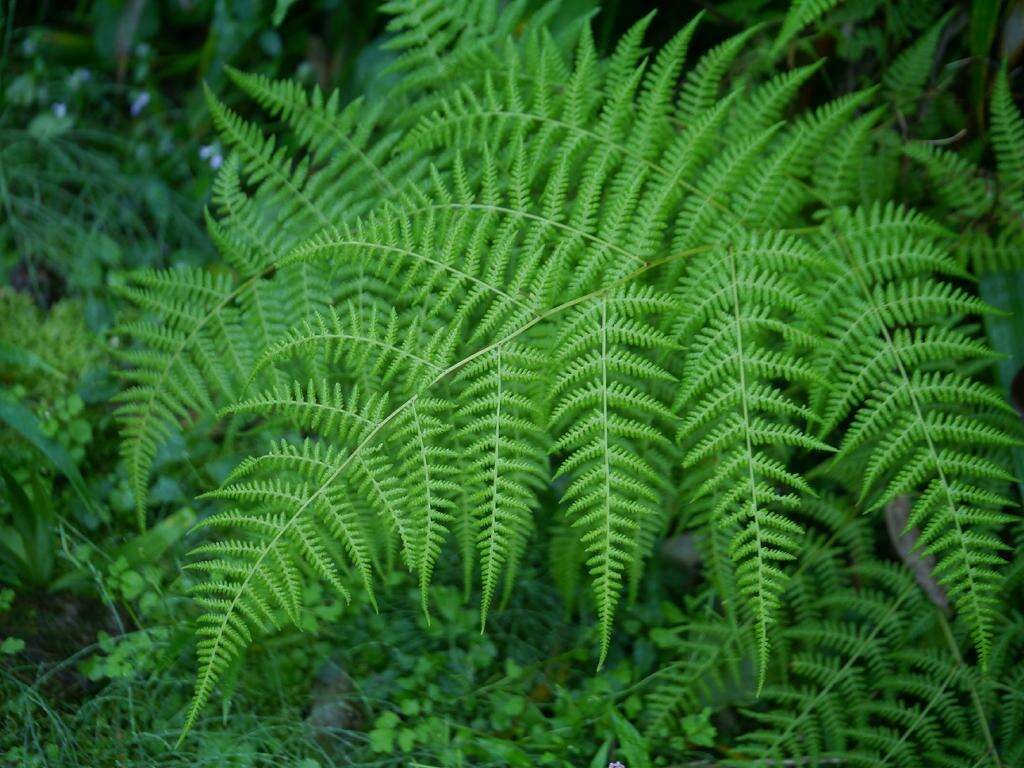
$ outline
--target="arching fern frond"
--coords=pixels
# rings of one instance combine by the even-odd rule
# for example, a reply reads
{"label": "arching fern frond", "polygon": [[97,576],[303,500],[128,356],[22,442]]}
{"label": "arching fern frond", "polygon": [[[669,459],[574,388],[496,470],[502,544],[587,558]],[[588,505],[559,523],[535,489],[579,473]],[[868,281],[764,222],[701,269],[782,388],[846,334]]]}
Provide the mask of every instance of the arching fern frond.
{"label": "arching fern frond", "polygon": [[[348,598],[341,571],[339,546],[361,573],[369,589],[372,554],[371,536],[360,507],[352,502],[351,494],[382,474],[384,467],[371,465],[372,456],[364,453],[359,464],[353,454],[320,447],[317,443],[306,442],[300,450],[281,444],[264,457],[248,460],[232,473],[224,487],[208,495],[236,505],[201,522],[202,527],[244,532],[253,538],[238,536],[200,545],[192,553],[200,558],[189,566],[211,576],[194,587],[199,605],[205,610],[199,621],[199,673],[185,728],[190,727],[209,698],[218,677],[253,639],[253,631],[280,625],[279,612],[296,625],[300,622],[302,570],[306,566]],[[348,397],[313,389],[280,392],[263,398],[301,426],[317,426],[336,439],[348,438],[358,444],[374,436],[387,412],[386,398],[355,393]],[[259,399],[238,406],[241,411],[259,409]],[[331,407],[326,418],[317,410],[321,405]],[[387,473],[377,482],[387,488]]]}
{"label": "arching fern frond", "polygon": [[280,234],[242,192],[238,161],[233,157],[226,162],[214,188],[214,207],[224,218],[223,224],[209,217],[215,242],[237,274],[214,276],[204,270],[185,268],[138,272],[118,291],[137,311],[139,319],[123,323],[118,330],[137,343],[118,353],[131,366],[120,374],[130,385],[119,394],[118,416],[124,438],[121,447],[135,501],[139,526],[145,526],[150,470],[159,447],[184,424],[189,424],[241,393],[260,351],[276,341],[295,321],[324,308],[330,300],[325,275],[308,271],[303,265],[279,268],[276,262],[282,242]]}
{"label": "arching fern frond", "polygon": [[991,352],[961,324],[965,316],[989,311],[981,301],[935,275],[960,273],[942,246],[921,233],[913,218],[897,208],[887,214],[837,211],[821,245],[834,270],[820,298],[822,318],[828,330],[829,344],[819,357],[821,379],[830,383],[817,389],[824,434],[853,417],[843,436],[837,461],[857,456],[861,467],[862,497],[870,497],[876,510],[903,493],[917,494],[907,526],[921,529],[920,546],[938,558],[937,576],[965,617],[983,665],[991,645],[1002,544],[991,530],[1013,519],[1001,510],[1012,503],[999,489],[1009,477],[996,451],[1016,444],[1004,428],[1006,407],[985,386],[971,382],[964,367],[972,360],[991,358]]}

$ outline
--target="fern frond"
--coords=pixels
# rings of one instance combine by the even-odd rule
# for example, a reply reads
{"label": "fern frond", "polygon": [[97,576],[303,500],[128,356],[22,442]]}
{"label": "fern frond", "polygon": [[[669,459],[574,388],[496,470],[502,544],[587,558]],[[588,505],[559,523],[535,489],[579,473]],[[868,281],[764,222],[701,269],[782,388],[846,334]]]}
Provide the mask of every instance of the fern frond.
{"label": "fern frond", "polygon": [[675,408],[684,415],[679,434],[686,447],[683,464],[688,467],[714,456],[715,470],[696,492],[714,498],[711,525],[733,532],[731,548],[739,589],[754,617],[760,687],[766,675],[769,650],[768,628],[773,623],[787,576],[780,566],[794,559],[801,546],[802,528],[791,516],[811,489],[803,477],[787,468],[786,457],[790,449],[829,449],[801,428],[813,417],[808,408],[786,390],[794,384],[807,388],[819,381],[811,363],[800,358],[797,350],[813,348],[817,339],[800,326],[808,327],[810,302],[793,277],[814,265],[812,253],[790,237],[750,235],[697,258],[683,284],[679,301],[685,309],[675,333],[678,339],[689,339],[684,355],[684,368]]}
{"label": "fern frond", "polygon": [[293,322],[324,308],[329,294],[325,275],[312,273],[303,265],[277,265],[285,239],[279,229],[272,232],[265,217],[241,191],[240,162],[232,156],[224,165],[215,182],[213,202],[222,219],[207,215],[216,244],[237,273],[233,278],[200,270],[182,269],[137,272],[118,292],[143,315],[138,321],[122,323],[119,329],[137,343],[120,355],[131,367],[120,374],[131,385],[120,394],[118,415],[123,436],[122,453],[127,465],[140,527],[145,525],[150,470],[159,446],[181,427],[216,409],[217,405],[237,396],[253,374],[252,367],[260,351],[277,340]]}
{"label": "fern frond", "polygon": [[648,323],[645,317],[672,304],[669,298],[638,287],[599,297],[572,312],[554,345],[561,371],[552,385],[553,406],[551,420],[557,439],[552,450],[566,455],[555,475],[570,477],[562,499],[585,547],[600,623],[600,666],[608,652],[615,608],[620,596],[623,574],[635,558],[648,554],[634,550],[634,540],[643,517],[658,514],[660,477],[639,446],[656,451],[667,443],[663,428],[673,417],[665,404],[639,387],[643,381],[671,380],[671,374],[643,353],[647,350],[672,349],[672,340]]}
{"label": "fern frond", "polygon": [[773,56],[778,56],[784,47],[806,27],[819,20],[835,7],[840,4],[843,0],[792,0],[779,33],[773,45]]}
{"label": "fern frond", "polygon": [[840,445],[839,459],[848,458],[854,450],[867,445],[869,459],[862,465],[862,495],[875,492],[875,509],[904,493],[917,493],[908,525],[922,530],[920,546],[938,558],[936,575],[965,616],[983,666],[991,645],[1002,544],[990,531],[1012,518],[1001,511],[1007,501],[989,487],[1006,479],[1007,473],[985,453],[987,448],[1004,449],[1017,442],[1004,430],[996,397],[963,374],[965,362],[990,355],[985,345],[956,325],[964,316],[988,311],[984,304],[960,289],[936,279],[935,274],[956,274],[959,270],[942,248],[918,232],[910,216],[901,213],[884,220],[876,215],[838,211],[822,246],[834,264],[834,276],[822,296],[821,310],[831,344],[820,357],[820,376],[831,384],[818,390],[824,432],[830,431],[850,416],[854,418]]}
{"label": "fern frond", "polygon": [[873,130],[882,113],[880,109],[868,113],[858,118],[844,129],[835,139],[822,158],[816,170],[815,186],[822,198],[833,205],[854,204],[862,200],[862,178],[863,166],[862,159],[866,154]]}
{"label": "fern frond", "polygon": [[719,93],[724,78],[729,68],[751,38],[760,31],[759,27],[753,26],[734,36],[707,52],[687,75],[681,88],[676,116],[680,123],[685,126],[713,107],[719,99]]}
{"label": "fern frond", "polygon": [[735,118],[728,127],[732,136],[737,137],[760,132],[784,119],[785,113],[801,86],[821,68],[822,61],[793,69],[776,76],[753,90],[749,96],[740,103]]}
{"label": "fern frond", "polygon": [[937,196],[948,209],[955,214],[970,219],[981,217],[990,210],[994,202],[994,196],[989,184],[979,175],[977,169],[968,161],[960,155],[924,142],[911,142],[904,145],[903,152],[922,165],[934,185]]}
{"label": "fern frond", "polygon": [[476,546],[479,550],[482,591],[481,600],[481,624],[483,628],[504,566],[513,568],[517,551],[523,547],[533,527],[533,513],[537,503],[537,492],[546,486],[548,473],[543,458],[546,446],[540,426],[535,372],[540,366],[541,359],[535,351],[509,343],[467,365],[456,378],[464,404],[458,410],[465,423],[460,429],[465,453],[474,459],[462,472],[460,484],[468,490],[464,502],[472,509],[476,518]]}
{"label": "fern frond", "polygon": [[121,359],[133,367],[120,374],[129,386],[118,395],[119,406],[117,414],[123,432],[122,454],[127,466],[140,529],[145,528],[150,469],[160,443],[176,431],[180,422],[190,422],[197,413],[211,412],[215,398],[231,396],[252,360],[252,348],[233,304],[242,292],[252,287],[258,276],[236,287],[228,278],[215,278],[199,269],[139,272],[119,293],[153,318],[123,324],[119,330],[140,342],[143,348],[130,348],[120,353]]}
{"label": "fern frond", "polygon": [[[907,572],[873,562],[844,576],[844,584],[834,590],[816,589],[815,620],[799,624],[782,634],[789,658],[786,681],[767,687],[760,708],[746,711],[756,725],[741,736],[743,758],[730,763],[759,765],[781,760],[899,766],[928,765],[1001,764],[990,733],[981,705],[974,673],[943,645],[929,646],[925,632],[941,620],[923,604]],[[851,575],[860,582],[855,589],[850,586]]]}
{"label": "fern frond", "polygon": [[454,451],[446,446],[450,420],[450,404],[443,400],[427,398],[417,398],[409,401],[410,405],[393,422],[392,450],[396,451],[395,458],[396,470],[402,478],[412,513],[415,536],[409,556],[419,579],[422,609],[429,619],[427,590],[452,518],[451,513],[452,499],[459,491]]}
{"label": "fern frond", "polygon": [[1000,200],[1012,210],[1013,216],[1008,217],[1010,229],[1018,233],[1020,229],[1019,219],[1024,211],[1024,118],[1013,102],[1007,71],[1004,65],[996,76],[991,99],[991,143],[996,156]]}
{"label": "fern frond", "polygon": [[527,5],[523,0],[501,5],[493,0],[457,0],[453,3],[440,0],[389,0],[381,9],[393,16],[387,27],[392,34],[386,45],[387,50],[399,51],[397,58],[387,67],[387,74],[403,74],[396,89],[396,95],[411,91],[422,91],[444,81],[458,64],[459,58],[467,56],[494,40],[508,36],[522,21]]}
{"label": "fern frond", "polygon": [[731,687],[741,687],[743,662],[755,654],[747,645],[747,635],[742,629],[723,620],[695,622],[687,627],[661,631],[656,639],[659,645],[671,648],[679,656],[677,661],[659,671],[657,684],[645,698],[645,732],[653,737],[666,738],[674,733],[675,719],[683,715],[698,711],[712,701],[719,694]]}
{"label": "fern frond", "polygon": [[933,69],[936,51],[942,30],[951,18],[951,13],[947,13],[933,25],[917,40],[903,51],[887,69],[881,82],[898,109],[905,110],[912,106],[921,96]]}
{"label": "fern frond", "polygon": [[[329,162],[331,185],[346,186],[346,175],[369,173],[374,180],[379,195],[395,196],[399,190],[392,177],[403,171],[408,174],[408,168],[394,169],[388,165],[388,153],[394,143],[394,137],[378,137],[371,143],[374,127],[378,121],[375,113],[356,100],[342,108],[338,90],[326,96],[317,88],[309,95],[303,87],[289,80],[274,81],[264,76],[244,73],[230,67],[226,69],[232,81],[274,117],[282,119],[291,129],[300,143],[308,147],[314,163]],[[361,215],[366,212],[357,208],[349,210],[348,215]],[[343,196],[337,203],[349,202]],[[378,195],[368,196],[375,200]]]}
{"label": "fern frond", "polygon": [[282,335],[278,341],[264,345],[264,350],[252,367],[250,383],[266,369],[283,367],[293,360],[316,360],[319,368],[359,372],[364,379],[381,385],[402,378],[405,387],[412,390],[444,369],[449,348],[447,335],[439,333],[427,335],[419,318],[404,323],[394,309],[386,313],[372,306],[366,311],[349,302],[343,310],[332,306],[327,314],[318,314]]}
{"label": "fern frond", "polygon": [[1008,75],[1004,66],[997,75],[993,90],[991,109],[992,113],[992,141],[996,154],[999,174],[1001,182],[1008,191],[1019,190],[1024,183],[1024,119],[1014,105],[1012,96],[1010,92]]}
{"label": "fern frond", "polygon": [[240,157],[243,170],[251,183],[259,186],[266,206],[278,208],[278,220],[296,228],[303,220],[316,222],[323,227],[330,227],[330,220],[312,200],[305,189],[308,178],[308,160],[301,161],[293,166],[287,148],[277,146],[275,139],[266,137],[257,126],[245,121],[224,105],[204,85],[207,104],[213,123],[226,145],[232,148]]}
{"label": "fern frond", "polygon": [[[347,397],[322,385],[303,390],[298,384],[250,399],[230,409],[236,412],[277,410],[298,425],[320,429],[334,440],[358,447],[347,451],[323,447],[307,441],[300,450],[282,443],[262,457],[246,460],[219,490],[207,494],[209,498],[229,501],[239,507],[207,518],[202,526],[238,530],[252,536],[199,545],[192,554],[202,558],[191,566],[213,575],[213,580],[197,584],[198,602],[205,610],[199,621],[199,671],[193,702],[185,722],[188,731],[225,669],[252,641],[253,631],[279,625],[278,609],[296,625],[300,622],[302,564],[347,596],[335,541],[358,569],[371,595],[372,539],[366,528],[366,517],[352,498],[353,491],[376,491],[365,496],[390,512],[400,531],[404,523],[412,545],[409,560],[422,568],[423,551],[433,545],[437,533],[424,528],[422,515],[406,511],[419,484],[407,494],[388,479],[395,473],[373,441],[390,415],[384,397],[354,393]],[[421,442],[434,427],[433,420],[420,433]],[[402,464],[408,456],[399,454],[395,463]]]}

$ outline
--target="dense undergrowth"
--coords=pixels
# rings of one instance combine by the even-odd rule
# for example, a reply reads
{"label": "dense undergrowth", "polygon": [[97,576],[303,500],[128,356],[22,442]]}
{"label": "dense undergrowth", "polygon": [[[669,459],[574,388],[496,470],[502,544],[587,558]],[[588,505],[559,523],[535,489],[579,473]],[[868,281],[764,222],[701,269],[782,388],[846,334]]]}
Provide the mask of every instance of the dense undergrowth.
{"label": "dense undergrowth", "polygon": [[636,7],[626,4],[396,0],[383,6],[313,2],[167,4],[94,0],[72,13],[4,5],[0,163],[0,380],[0,681],[4,764],[35,766],[163,765],[1012,766],[1024,763],[1024,532],[1020,517],[1024,348],[1024,120],[1017,102],[1020,4],[809,0]]}

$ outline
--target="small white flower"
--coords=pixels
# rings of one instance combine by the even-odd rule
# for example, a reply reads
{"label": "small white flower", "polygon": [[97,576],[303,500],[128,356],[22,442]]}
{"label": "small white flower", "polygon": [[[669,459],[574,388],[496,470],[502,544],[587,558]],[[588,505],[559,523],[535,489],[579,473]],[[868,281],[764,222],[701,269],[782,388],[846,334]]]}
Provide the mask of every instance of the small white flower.
{"label": "small white flower", "polygon": [[151,101],[151,97],[148,91],[141,91],[132,101],[130,107],[130,113],[132,117],[138,117],[150,102]]}
{"label": "small white flower", "polygon": [[54,115],[58,118],[64,118],[67,113],[67,108],[65,103],[61,102],[57,102],[52,105],[52,110]]}
{"label": "small white flower", "polygon": [[215,170],[221,167],[223,160],[219,143],[216,142],[200,146],[198,154],[201,159],[208,162],[211,167]]}

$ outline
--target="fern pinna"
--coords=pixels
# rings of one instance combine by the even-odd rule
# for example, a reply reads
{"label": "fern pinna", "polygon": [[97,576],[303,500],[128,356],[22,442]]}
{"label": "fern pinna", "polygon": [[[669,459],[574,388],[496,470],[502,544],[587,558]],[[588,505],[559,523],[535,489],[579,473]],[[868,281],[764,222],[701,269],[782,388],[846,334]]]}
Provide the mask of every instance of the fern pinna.
{"label": "fern pinna", "polygon": [[807,388],[821,381],[807,354],[818,338],[808,330],[812,304],[793,276],[813,274],[814,252],[789,236],[749,234],[727,241],[713,251],[694,260],[679,295],[683,310],[675,335],[688,341],[676,408],[684,414],[680,430],[686,445],[683,463],[686,468],[704,460],[714,462],[713,473],[696,491],[714,498],[710,524],[731,532],[731,554],[736,567],[738,587],[753,613],[758,644],[759,677],[763,682],[769,649],[768,628],[774,620],[786,576],[782,566],[796,558],[804,531],[796,518],[802,496],[814,494],[804,477],[787,467],[792,450],[828,451],[829,446],[807,433],[807,423],[815,418],[807,406],[787,391],[791,384]]}
{"label": "fern pinna", "polygon": [[[738,648],[756,647],[757,687],[768,683],[793,568],[823,514],[819,496],[832,488],[827,467],[856,466],[865,507],[876,510],[899,495],[915,498],[911,519],[985,660],[992,654],[1000,565],[999,527],[1010,518],[1002,404],[974,375],[990,356],[969,321],[987,308],[969,293],[937,227],[903,208],[831,209],[848,198],[848,151],[824,149],[845,126],[855,146],[873,127],[872,91],[856,92],[799,117],[788,105],[818,67],[804,67],[747,87],[729,84],[728,72],[758,28],[722,43],[682,72],[698,17],[649,58],[643,55],[644,18],[602,60],[585,19],[553,35],[545,25],[553,6],[532,14],[525,3],[431,3],[393,2],[396,87],[377,104],[353,102],[235,71],[230,78],[285,128],[291,141],[278,141],[209,96],[214,122],[233,153],[218,180],[208,225],[232,276],[185,270],[143,274],[127,292],[141,318],[127,325],[124,451],[143,524],[151,465],[163,440],[186,423],[223,419],[229,436],[268,435],[205,501],[211,506],[195,556],[200,667],[189,727],[223,675],[259,633],[302,618],[304,580],[318,576],[344,595],[356,582],[369,592],[396,555],[416,576],[426,613],[432,574],[454,539],[468,581],[479,580],[483,624],[540,530],[536,515],[554,492],[558,507],[553,545],[562,568],[586,571],[598,619],[598,665],[609,653],[617,604],[669,526],[693,526],[710,541],[729,540],[728,553],[705,564],[714,589]],[[580,575],[563,569],[556,581],[572,586]]]}
{"label": "fern pinna", "polygon": [[821,375],[830,385],[818,389],[823,434],[833,430],[850,415],[854,416],[843,434],[837,461],[857,456],[861,469],[861,494],[876,510],[903,494],[917,494],[907,526],[921,528],[925,550],[938,556],[936,574],[962,610],[984,665],[991,641],[1003,544],[993,532],[1013,518],[1001,510],[1015,503],[1000,489],[1012,480],[1002,450],[1017,443],[999,422],[1012,411],[996,392],[964,374],[968,362],[993,356],[987,347],[957,321],[989,310],[979,299],[935,276],[961,273],[936,237],[943,234],[922,217],[891,206],[866,211],[838,211],[821,236],[834,270],[819,297],[825,332],[831,342],[821,360]]}

